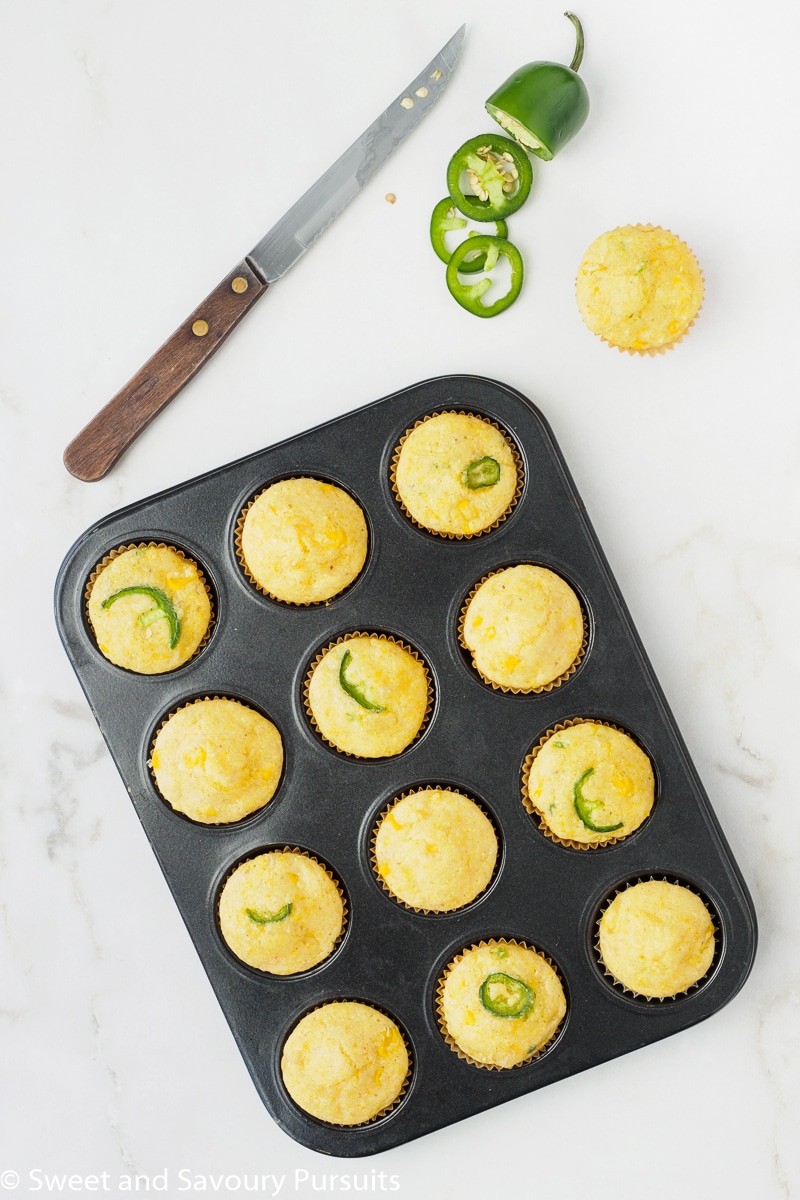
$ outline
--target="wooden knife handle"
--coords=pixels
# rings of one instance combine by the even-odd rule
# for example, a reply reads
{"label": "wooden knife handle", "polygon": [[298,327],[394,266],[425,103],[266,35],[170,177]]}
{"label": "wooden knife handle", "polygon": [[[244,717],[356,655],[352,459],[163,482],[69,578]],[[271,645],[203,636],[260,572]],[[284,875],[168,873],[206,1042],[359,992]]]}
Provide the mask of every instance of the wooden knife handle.
{"label": "wooden knife handle", "polygon": [[244,261],[236,266],[207,298],[129,381],[69,444],[64,453],[64,464],[72,475],[84,481],[95,481],[105,476],[127,448],[215,352],[268,286]]}

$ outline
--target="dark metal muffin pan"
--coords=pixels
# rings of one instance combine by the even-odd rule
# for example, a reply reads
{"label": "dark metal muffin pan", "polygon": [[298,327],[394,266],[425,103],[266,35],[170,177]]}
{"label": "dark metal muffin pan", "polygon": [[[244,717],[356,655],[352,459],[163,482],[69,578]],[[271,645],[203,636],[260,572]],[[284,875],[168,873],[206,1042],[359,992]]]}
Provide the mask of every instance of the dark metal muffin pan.
{"label": "dark metal muffin pan", "polygon": [[[505,385],[475,376],[449,376],[423,383],[113,514],[84,533],[67,556],[56,584],[56,612],[59,632],[260,1094],[273,1117],[293,1138],[314,1150],[341,1156],[360,1156],[384,1150],[694,1025],[725,1005],[745,982],[757,944],[754,908],[548,425],[529,400]],[[659,793],[652,815],[641,829],[617,845],[581,852],[547,840],[521,803],[520,778],[524,757],[547,728],[575,716],[603,719],[630,731],[653,757]],[[269,715],[282,733],[286,758],[282,783],[266,809],[234,825],[203,827],[172,811],[159,795],[147,766],[152,736],[166,713],[203,694],[235,696]],[[344,486],[363,506],[371,532],[367,564],[357,582],[327,604],[305,607],[283,605],[259,593],[246,579],[234,550],[235,524],[244,505],[271,481],[293,475],[312,475]],[[178,546],[200,563],[215,594],[216,624],[209,642],[188,664],[168,674],[144,677],[113,666],[98,651],[85,616],[85,588],[92,570],[110,549],[150,539]],[[565,982],[570,1007],[558,1038],[537,1060],[510,1070],[482,1070],[458,1058],[441,1036],[433,1006],[437,981],[451,957],[475,942],[502,937],[530,942],[554,960]],[[498,567],[524,561],[548,565],[574,584],[585,606],[590,625],[588,651],[574,676],[549,692],[517,696],[487,687],[470,666],[456,638],[460,607],[476,580]],[[453,541],[423,532],[405,517],[390,488],[390,456],[404,432],[421,417],[440,409],[461,409],[490,417],[510,433],[526,468],[523,494],[506,521],[480,537]],[[502,861],[491,886],[473,904],[452,914],[425,916],[394,902],[376,880],[369,863],[370,833],[379,814],[395,794],[429,783],[451,785],[483,799],[502,829]],[[217,891],[233,864],[263,848],[299,846],[330,865],[346,889],[349,917],[345,938],[328,961],[301,975],[273,978],[240,964],[221,941],[216,922]],[[393,633],[423,654],[433,676],[436,702],[426,730],[403,754],[374,762],[348,758],[325,745],[310,727],[300,693],[308,665],[322,646],[353,630]],[[330,1126],[298,1110],[283,1087],[279,1068],[282,1045],[297,1020],[316,1005],[333,999],[361,999],[395,1017],[413,1049],[413,1077],[403,1100],[386,1116],[354,1129]],[[718,920],[718,953],[703,984],[671,1003],[644,1003],[609,985],[593,952],[594,922],[604,900],[626,881],[650,876],[682,879],[706,897]]]}

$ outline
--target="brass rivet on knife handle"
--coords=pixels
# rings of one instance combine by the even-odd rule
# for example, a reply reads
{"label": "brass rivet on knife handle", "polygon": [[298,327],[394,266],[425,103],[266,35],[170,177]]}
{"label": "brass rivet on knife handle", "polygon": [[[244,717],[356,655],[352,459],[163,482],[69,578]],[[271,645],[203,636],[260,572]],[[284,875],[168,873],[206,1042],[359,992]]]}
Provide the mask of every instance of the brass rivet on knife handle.
{"label": "brass rivet on knife handle", "polygon": [[214,353],[260,296],[267,290],[267,285],[244,260],[232,271],[124,387],[71,442],[64,454],[64,463],[71,474],[85,481],[94,481],[103,477],[135,439],[191,379],[200,368]]}

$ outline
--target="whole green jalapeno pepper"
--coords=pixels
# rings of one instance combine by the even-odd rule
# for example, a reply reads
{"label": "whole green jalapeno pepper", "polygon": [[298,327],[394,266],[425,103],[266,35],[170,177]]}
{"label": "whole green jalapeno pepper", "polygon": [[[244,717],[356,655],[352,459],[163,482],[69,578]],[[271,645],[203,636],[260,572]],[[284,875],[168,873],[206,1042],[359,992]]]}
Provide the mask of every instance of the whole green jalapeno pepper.
{"label": "whole green jalapeno pepper", "polygon": [[551,160],[583,126],[589,111],[589,97],[584,83],[577,73],[583,57],[584,39],[581,23],[575,14],[568,11],[564,14],[574,24],[576,32],[576,50],[570,66],[546,61],[532,62],[522,67],[508,78],[486,101],[486,109],[510,136],[533,154],[545,160]]}

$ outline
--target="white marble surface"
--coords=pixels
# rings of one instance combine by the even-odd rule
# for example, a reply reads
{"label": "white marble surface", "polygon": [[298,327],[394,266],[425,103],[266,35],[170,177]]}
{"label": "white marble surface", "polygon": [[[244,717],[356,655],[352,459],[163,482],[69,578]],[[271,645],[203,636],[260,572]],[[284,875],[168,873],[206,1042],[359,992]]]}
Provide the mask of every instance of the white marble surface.
{"label": "white marble surface", "polygon": [[[798,77],[790,58],[800,32],[797,6],[676,0],[667,8],[634,0],[584,0],[591,121],[559,159],[538,169],[534,195],[513,226],[530,268],[523,298],[497,321],[476,322],[448,299],[426,229],[451,151],[488,125],[481,102],[504,76],[529,57],[569,58],[571,33],[559,7],[479,0],[230,1],[8,0],[3,4],[0,373],[5,537],[0,764],[0,1186],[32,1194],[43,1173],[74,1175],[73,1192],[137,1173],[181,1195],[181,1168],[211,1193],[220,1176],[286,1175],[281,1195],[310,1194],[333,1174],[398,1176],[400,1195],[429,1198],[513,1195],[782,1198],[800,1194],[799,853],[793,713],[798,579],[796,349]],[[452,371],[494,375],[531,396],[549,417],[758,908],[761,943],[753,974],[741,994],[711,1021],[678,1036],[366,1162],[328,1161],[290,1142],[263,1110],[56,634],[50,604],[57,567],[75,537],[109,511],[416,381]],[[85,486],[61,467],[64,444],[464,19],[469,31],[463,62],[442,104],[104,482]],[[707,279],[706,305],[689,339],[665,358],[638,360],[608,350],[583,329],[572,294],[580,254],[601,231],[632,220],[671,226],[696,250]]]}

